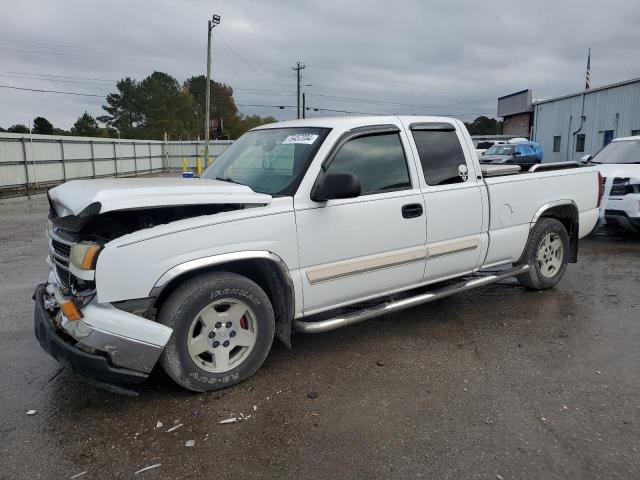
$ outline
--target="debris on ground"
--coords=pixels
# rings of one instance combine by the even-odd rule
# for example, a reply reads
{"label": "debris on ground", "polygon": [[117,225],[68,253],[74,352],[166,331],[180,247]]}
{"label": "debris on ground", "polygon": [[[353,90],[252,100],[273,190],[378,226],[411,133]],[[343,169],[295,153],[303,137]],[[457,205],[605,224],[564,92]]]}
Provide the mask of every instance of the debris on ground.
{"label": "debris on ground", "polygon": [[163,423],[159,421],[156,424],[155,428],[158,429],[163,427]]}
{"label": "debris on ground", "polygon": [[384,366],[384,364],[381,360],[377,360],[376,363],[377,366]]}
{"label": "debris on ground", "polygon": [[88,471],[84,471],[79,473],[78,473],[70,477],[70,480],[78,478],[88,473]]}
{"label": "debris on ground", "polygon": [[240,420],[236,417],[232,417],[230,418],[219,421],[221,422],[218,423],[223,424],[229,424],[238,422]]}
{"label": "debris on ground", "polygon": [[26,413],[26,415],[35,415],[37,412],[37,410],[27,410]]}
{"label": "debris on ground", "polygon": [[257,411],[257,407],[258,408],[255,404],[253,407],[253,410],[254,412]]}
{"label": "debris on ground", "polygon": [[596,370],[595,372],[597,375],[601,375],[601,371]]}
{"label": "debris on ground", "polygon": [[499,474],[497,474],[496,477],[497,480],[504,480],[503,477]]}
{"label": "debris on ground", "polygon": [[134,472],[135,475],[137,475],[146,471],[151,470],[157,468],[161,466],[161,463],[157,463],[143,468]]}
{"label": "debris on ground", "polygon": [[180,424],[175,425],[167,430],[167,434],[168,433],[172,432],[178,429],[184,425],[180,423]]}
{"label": "debris on ground", "polygon": [[319,395],[318,392],[312,391],[311,391],[307,393],[307,397],[310,399],[317,399]]}
{"label": "debris on ground", "polygon": [[185,443],[185,447],[194,447],[195,445],[195,440],[187,440]]}

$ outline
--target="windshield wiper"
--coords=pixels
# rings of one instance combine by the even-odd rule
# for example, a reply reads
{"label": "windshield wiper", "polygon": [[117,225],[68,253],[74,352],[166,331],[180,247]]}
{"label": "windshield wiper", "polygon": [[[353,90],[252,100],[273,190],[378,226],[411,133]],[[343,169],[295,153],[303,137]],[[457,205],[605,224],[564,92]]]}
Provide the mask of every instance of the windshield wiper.
{"label": "windshield wiper", "polygon": [[217,180],[231,183],[243,185],[239,182],[235,181],[229,177],[223,178],[225,177],[215,177],[215,180]]}

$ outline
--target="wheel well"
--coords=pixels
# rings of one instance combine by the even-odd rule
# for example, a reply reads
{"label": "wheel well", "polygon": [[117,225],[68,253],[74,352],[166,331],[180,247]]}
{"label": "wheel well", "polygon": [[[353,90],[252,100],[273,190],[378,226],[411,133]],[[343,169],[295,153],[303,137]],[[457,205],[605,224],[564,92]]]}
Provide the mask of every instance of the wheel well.
{"label": "wheel well", "polygon": [[209,266],[189,271],[171,280],[162,290],[154,302],[154,308],[159,311],[164,302],[179,285],[193,277],[205,273],[210,273],[218,271],[232,272],[243,276],[253,281],[265,291],[273,307],[275,318],[275,336],[290,349],[291,323],[294,316],[295,304],[293,285],[289,277],[275,261],[264,259],[247,259]]}
{"label": "wheel well", "polygon": [[567,204],[562,205],[558,205],[545,210],[540,216],[540,218],[553,218],[561,222],[565,227],[569,236],[570,248],[569,263],[576,263],[577,261],[579,226],[579,216],[577,208],[575,205]]}

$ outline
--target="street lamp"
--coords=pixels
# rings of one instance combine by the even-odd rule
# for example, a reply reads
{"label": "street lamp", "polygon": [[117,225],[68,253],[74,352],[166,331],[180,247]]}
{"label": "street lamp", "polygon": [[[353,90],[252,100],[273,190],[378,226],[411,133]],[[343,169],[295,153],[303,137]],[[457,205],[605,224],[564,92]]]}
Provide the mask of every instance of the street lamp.
{"label": "street lamp", "polygon": [[205,158],[205,165],[209,164],[209,140],[210,118],[210,93],[211,87],[210,83],[211,73],[211,36],[213,28],[220,23],[221,17],[214,14],[211,20],[208,21],[208,34],[207,57],[207,67],[206,90],[205,129],[205,150],[204,154]]}

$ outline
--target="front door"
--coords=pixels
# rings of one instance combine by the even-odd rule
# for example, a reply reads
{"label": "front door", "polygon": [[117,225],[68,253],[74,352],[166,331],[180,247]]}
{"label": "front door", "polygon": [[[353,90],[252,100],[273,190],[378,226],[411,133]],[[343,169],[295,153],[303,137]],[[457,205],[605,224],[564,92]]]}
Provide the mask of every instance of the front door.
{"label": "front door", "polygon": [[415,163],[404,154],[410,150],[406,138],[395,125],[368,127],[347,133],[338,142],[324,164],[321,175],[336,173],[354,173],[361,183],[361,195],[355,198],[329,200],[325,202],[313,202],[307,195],[303,198],[296,197],[295,206],[305,315],[417,284],[422,279],[425,263],[425,244],[426,236],[423,195],[420,190]]}
{"label": "front door", "polygon": [[425,201],[427,230],[427,261],[423,281],[429,282],[473,271],[479,265],[481,252],[486,250],[487,241],[486,226],[487,220],[484,215],[486,208],[482,206],[487,200],[482,181],[475,169],[469,149],[462,146],[466,144],[460,125],[445,123],[422,123],[408,125],[413,140],[412,145],[422,167],[422,189]]}

